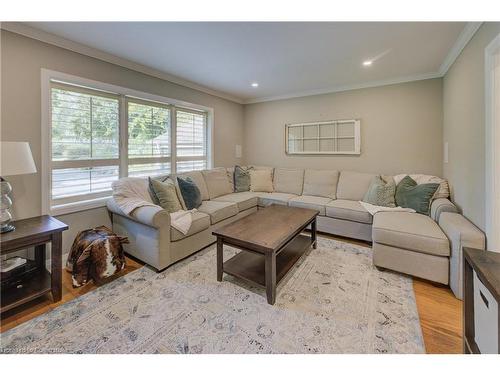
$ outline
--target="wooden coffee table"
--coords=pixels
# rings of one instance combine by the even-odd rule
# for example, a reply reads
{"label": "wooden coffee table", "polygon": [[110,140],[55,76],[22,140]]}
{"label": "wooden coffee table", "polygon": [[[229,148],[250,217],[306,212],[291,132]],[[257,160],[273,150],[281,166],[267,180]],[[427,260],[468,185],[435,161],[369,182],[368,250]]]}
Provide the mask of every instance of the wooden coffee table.
{"label": "wooden coffee table", "polygon": [[[269,304],[274,305],[276,297],[276,285],[310,247],[316,248],[316,216],[320,213],[316,210],[276,205],[272,205],[218,229],[213,232],[217,239],[217,280],[222,281],[223,272],[266,288],[267,300]],[[225,262],[223,260],[223,248],[224,244],[243,250]],[[311,224],[311,236],[302,235],[303,230]]]}

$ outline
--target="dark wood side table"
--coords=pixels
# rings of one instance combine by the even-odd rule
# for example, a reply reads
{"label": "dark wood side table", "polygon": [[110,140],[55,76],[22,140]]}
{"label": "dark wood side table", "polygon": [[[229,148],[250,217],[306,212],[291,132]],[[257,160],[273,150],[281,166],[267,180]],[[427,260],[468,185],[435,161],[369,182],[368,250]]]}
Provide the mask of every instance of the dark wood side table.
{"label": "dark wood side table", "polygon": [[[19,280],[16,285],[1,289],[0,314],[43,295],[51,291],[54,302],[61,300],[62,294],[62,232],[68,229],[68,226],[62,222],[48,215],[45,215],[36,217],[14,221],[12,224],[17,228],[14,231],[6,233],[0,234],[0,254],[3,255],[31,247],[35,248],[35,255],[36,271]],[[51,242],[51,272],[46,271],[45,262],[46,244]]]}
{"label": "dark wood side table", "polygon": [[[476,341],[478,333],[480,338],[484,337],[484,332],[488,336],[489,344],[493,343],[493,347],[495,347],[495,341],[498,341],[496,349],[500,354],[500,314],[498,308],[500,304],[500,253],[469,248],[464,248],[463,251],[463,284],[464,297],[463,304],[463,349],[465,354],[479,354],[481,351]],[[478,313],[475,309],[475,303],[479,310],[479,320],[481,327],[480,331],[476,333],[475,317]],[[478,285],[474,285],[475,281]],[[476,275],[474,278],[474,271]]]}

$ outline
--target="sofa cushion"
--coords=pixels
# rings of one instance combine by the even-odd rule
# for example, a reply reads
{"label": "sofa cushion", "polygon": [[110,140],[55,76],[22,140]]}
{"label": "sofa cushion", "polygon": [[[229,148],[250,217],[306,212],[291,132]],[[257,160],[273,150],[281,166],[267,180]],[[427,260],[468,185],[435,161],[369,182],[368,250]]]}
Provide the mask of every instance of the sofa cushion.
{"label": "sofa cushion", "polygon": [[352,221],[361,223],[370,224],[372,223],[373,219],[372,215],[360,205],[359,201],[338,199],[330,202],[325,205],[326,212],[326,216],[334,218]]}
{"label": "sofa cushion", "polygon": [[234,191],[234,172],[235,168],[233,167],[227,167],[226,169],[225,167],[228,178],[228,179],[232,188],[232,191]]}
{"label": "sofa cushion", "polygon": [[426,183],[437,183],[440,185],[433,197],[433,199],[444,198],[449,198],[450,194],[450,190],[449,185],[447,180],[436,176],[420,174],[400,174],[394,176],[394,178],[396,185],[404,178],[409,175],[418,185]]}
{"label": "sofa cushion", "polygon": [[205,170],[201,172],[204,178],[208,191],[209,199],[213,199],[220,196],[232,193],[233,191],[227,172],[225,168],[214,168],[216,169]]}
{"label": "sofa cushion", "polygon": [[367,191],[364,196],[362,201],[376,206],[395,207],[395,197],[396,185],[392,176],[375,176],[372,181]]}
{"label": "sofa cushion", "polygon": [[171,226],[170,233],[171,241],[177,241],[209,228],[210,224],[210,216],[204,213],[200,212],[193,212],[192,215],[192,223],[190,228],[187,234],[185,235],[181,232]]}
{"label": "sofa cushion", "polygon": [[314,196],[303,195],[298,197],[290,199],[288,202],[289,206],[305,208],[313,209],[319,211],[319,215],[325,216],[325,205],[333,200],[329,198]]}
{"label": "sofa cushion", "polygon": [[189,172],[180,173],[176,176],[178,176],[184,179],[188,177],[190,177],[192,181],[196,184],[200,191],[202,200],[207,200],[209,199],[209,195],[206,183],[201,172],[202,171],[191,171]]}
{"label": "sofa cushion", "polygon": [[404,212],[380,212],[375,215],[372,230],[372,237],[374,242],[404,249],[433,255],[444,256],[450,256],[450,251],[449,241],[436,222],[429,217],[421,214]]}
{"label": "sofa cushion", "polygon": [[307,169],[304,174],[303,195],[325,197],[333,199],[336,199],[336,194],[339,172],[334,170],[313,170]]}
{"label": "sofa cushion", "polygon": [[417,185],[417,183],[409,176],[407,176],[397,185],[395,197],[397,205],[403,207],[412,208],[417,212],[422,214],[429,215],[431,199],[439,187],[439,184],[435,183],[429,183]]}
{"label": "sofa cushion", "polygon": [[372,180],[375,175],[373,174],[354,172],[345,171],[341,171],[337,188],[337,198],[339,199],[359,201],[362,200],[370,185]]}
{"label": "sofa cushion", "polygon": [[277,192],[301,195],[303,188],[303,184],[304,170],[300,169],[275,168],[274,172],[273,183],[274,191]]}
{"label": "sofa cushion", "polygon": [[288,205],[288,201],[293,198],[297,198],[297,195],[285,193],[272,192],[272,193],[259,192],[255,193],[258,197],[258,207],[265,207],[274,204]]}
{"label": "sofa cushion", "polygon": [[215,198],[214,201],[228,202],[235,203],[237,206],[239,211],[243,211],[250,208],[254,207],[258,205],[258,198],[256,193],[250,192],[240,192],[236,193],[233,193],[219,197]]}
{"label": "sofa cushion", "polygon": [[176,187],[173,180],[168,177],[164,182],[149,178],[149,186],[152,198],[154,203],[160,206],[168,212],[172,213],[183,210],[183,208],[178,196]]}
{"label": "sofa cushion", "polygon": [[238,214],[238,208],[236,204],[231,202],[227,202],[211,200],[209,201],[203,201],[201,205],[198,209],[198,211],[208,214],[210,217],[211,224],[214,224],[225,219]]}
{"label": "sofa cushion", "polygon": [[265,170],[267,169],[258,170],[252,169],[254,170],[250,170],[250,191],[255,192],[273,192],[272,174],[272,170]]}
{"label": "sofa cushion", "polygon": [[250,172],[252,169],[252,167],[246,167],[235,165],[233,175],[234,192],[241,192],[250,191]]}
{"label": "sofa cushion", "polygon": [[201,198],[201,194],[199,189],[192,179],[188,177],[184,179],[180,177],[177,177],[177,182],[185,205],[187,210],[191,210],[197,208],[201,205],[202,200]]}

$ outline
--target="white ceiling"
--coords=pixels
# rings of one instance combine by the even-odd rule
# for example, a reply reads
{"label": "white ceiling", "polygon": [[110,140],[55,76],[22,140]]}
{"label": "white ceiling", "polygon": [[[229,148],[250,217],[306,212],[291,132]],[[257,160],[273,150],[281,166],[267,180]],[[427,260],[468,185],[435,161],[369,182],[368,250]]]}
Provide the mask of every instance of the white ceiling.
{"label": "white ceiling", "polygon": [[[435,22],[377,23],[369,22],[281,23],[245,22],[241,23],[199,22],[34,22],[27,25],[44,31],[180,78],[239,99],[243,102],[252,102],[272,98],[305,95],[379,83],[420,79],[439,75],[439,69],[454,46],[467,24],[463,22]],[[363,67],[362,62],[369,59],[375,60],[371,67]],[[251,82],[259,82],[259,88],[251,88]]]}

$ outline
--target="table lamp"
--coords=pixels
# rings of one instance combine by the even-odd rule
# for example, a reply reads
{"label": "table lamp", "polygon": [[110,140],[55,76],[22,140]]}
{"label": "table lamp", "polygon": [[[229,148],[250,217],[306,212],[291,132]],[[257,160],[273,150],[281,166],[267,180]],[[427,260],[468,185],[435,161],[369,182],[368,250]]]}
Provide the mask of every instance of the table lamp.
{"label": "table lamp", "polygon": [[36,173],[37,171],[32,155],[30,147],[28,142],[2,142],[0,144],[0,229],[0,233],[10,232],[16,228],[11,224],[12,216],[10,210],[13,203],[9,195],[12,191],[12,187],[2,176],[9,176]]}

